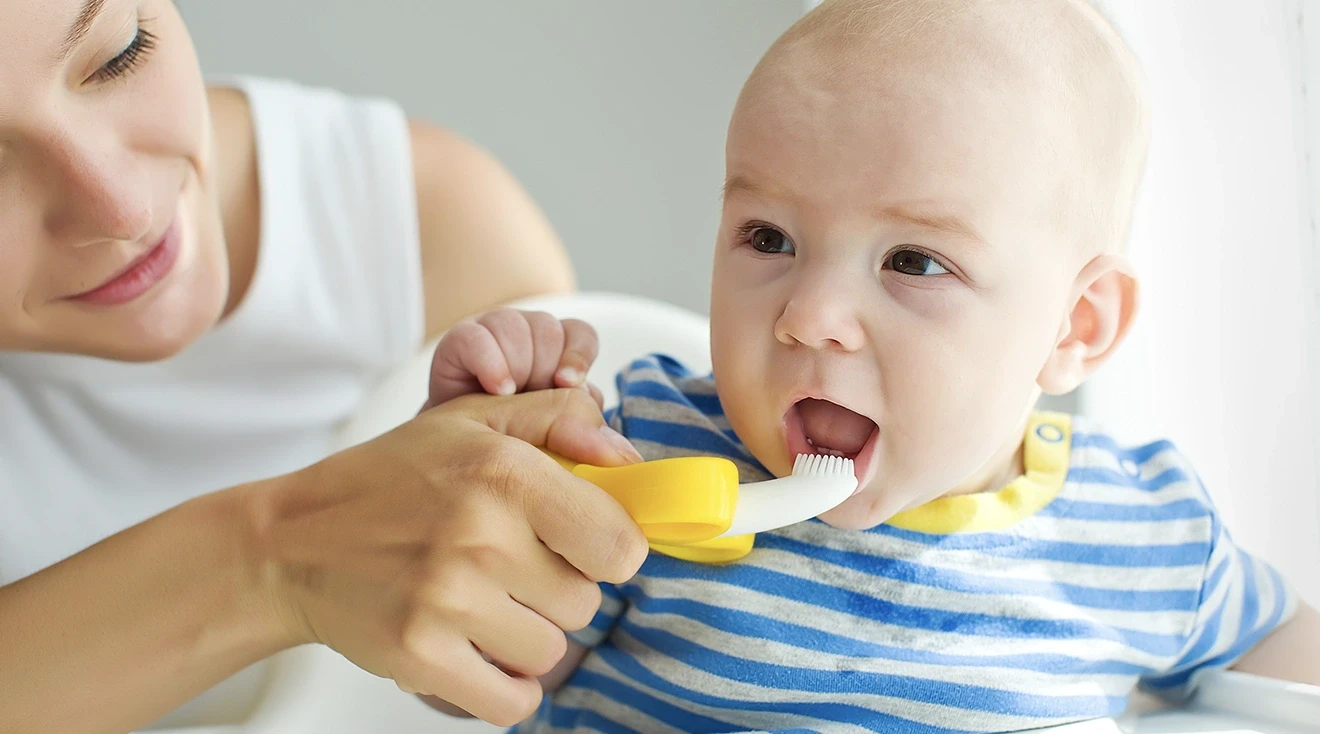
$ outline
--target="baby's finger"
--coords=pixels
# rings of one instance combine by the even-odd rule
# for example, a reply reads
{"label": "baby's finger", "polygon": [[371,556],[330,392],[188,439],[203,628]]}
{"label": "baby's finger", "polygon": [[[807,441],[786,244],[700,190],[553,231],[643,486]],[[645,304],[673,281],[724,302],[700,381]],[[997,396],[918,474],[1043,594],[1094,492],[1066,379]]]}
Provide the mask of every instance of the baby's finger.
{"label": "baby's finger", "polygon": [[560,362],[560,358],[565,346],[565,331],[559,320],[550,314],[542,312],[525,312],[524,315],[531,330],[533,349],[532,366],[528,380],[524,389],[529,390],[552,389],[556,387],[554,377]]}
{"label": "baby's finger", "polygon": [[480,317],[480,323],[490,331],[503,354],[516,391],[522,390],[528,383],[533,365],[534,351],[533,336],[528,320],[523,312],[508,308],[501,308],[488,312]]}
{"label": "baby's finger", "polygon": [[[432,381],[444,376],[453,377],[466,374],[474,377],[486,392],[498,395],[508,395],[516,392],[516,387],[503,351],[491,331],[478,322],[465,321],[455,326],[446,337],[446,341],[452,341],[453,348],[444,350],[444,359],[437,361],[433,368]],[[436,373],[453,371],[453,375],[442,375]]]}
{"label": "baby's finger", "polygon": [[564,345],[563,354],[559,361],[559,367],[555,377],[557,385],[561,387],[575,387],[583,383],[590,368],[598,355],[599,343],[597,334],[593,327],[582,321],[575,319],[566,319],[562,322],[564,333]]}

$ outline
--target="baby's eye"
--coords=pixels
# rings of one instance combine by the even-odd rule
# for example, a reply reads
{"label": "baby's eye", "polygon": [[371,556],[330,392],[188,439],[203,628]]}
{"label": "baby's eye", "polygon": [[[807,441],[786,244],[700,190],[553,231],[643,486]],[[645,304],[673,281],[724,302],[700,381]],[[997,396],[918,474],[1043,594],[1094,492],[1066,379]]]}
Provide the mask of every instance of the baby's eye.
{"label": "baby's eye", "polygon": [[934,276],[946,274],[950,272],[933,258],[919,251],[907,249],[894,252],[888,259],[887,266],[897,272],[917,276]]}
{"label": "baby's eye", "polygon": [[776,229],[769,227],[759,226],[751,229],[747,235],[747,241],[756,251],[767,254],[792,254],[795,250],[793,243],[785,234]]}

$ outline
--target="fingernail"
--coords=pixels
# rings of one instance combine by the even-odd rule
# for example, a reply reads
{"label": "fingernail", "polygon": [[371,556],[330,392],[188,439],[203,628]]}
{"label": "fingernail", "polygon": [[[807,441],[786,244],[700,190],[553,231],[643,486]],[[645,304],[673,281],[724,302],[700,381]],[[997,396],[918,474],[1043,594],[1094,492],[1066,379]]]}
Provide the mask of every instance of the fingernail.
{"label": "fingernail", "polygon": [[642,457],[627,439],[607,425],[600,426],[600,432],[616,451],[625,458],[631,461],[643,461]]}
{"label": "fingernail", "polygon": [[558,372],[558,376],[561,381],[569,386],[576,386],[582,381],[582,375],[580,371],[573,367],[563,367]]}
{"label": "fingernail", "polygon": [[498,386],[498,394],[502,396],[513,395],[516,391],[516,383],[511,379],[506,379]]}

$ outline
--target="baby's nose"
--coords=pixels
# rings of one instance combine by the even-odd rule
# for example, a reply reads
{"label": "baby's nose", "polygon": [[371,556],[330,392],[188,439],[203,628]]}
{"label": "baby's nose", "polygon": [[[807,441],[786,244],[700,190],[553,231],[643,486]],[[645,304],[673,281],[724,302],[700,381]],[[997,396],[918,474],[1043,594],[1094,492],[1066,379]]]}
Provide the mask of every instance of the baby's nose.
{"label": "baby's nose", "polygon": [[800,345],[813,349],[831,349],[854,353],[864,347],[865,335],[857,313],[854,300],[849,298],[837,288],[830,289],[826,283],[819,287],[795,294],[786,305],[775,326],[776,339],[787,346]]}

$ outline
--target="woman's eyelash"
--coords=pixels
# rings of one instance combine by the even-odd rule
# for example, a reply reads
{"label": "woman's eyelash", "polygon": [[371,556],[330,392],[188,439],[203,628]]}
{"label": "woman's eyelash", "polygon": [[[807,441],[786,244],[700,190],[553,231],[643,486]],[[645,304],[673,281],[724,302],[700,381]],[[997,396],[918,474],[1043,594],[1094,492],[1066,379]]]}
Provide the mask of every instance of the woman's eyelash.
{"label": "woman's eyelash", "polygon": [[95,72],[93,79],[100,82],[110,81],[133,71],[145,61],[151,51],[155,49],[157,39],[155,35],[145,28],[139,26],[137,33],[132,41],[125,49]]}

